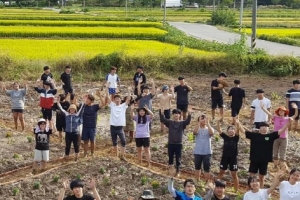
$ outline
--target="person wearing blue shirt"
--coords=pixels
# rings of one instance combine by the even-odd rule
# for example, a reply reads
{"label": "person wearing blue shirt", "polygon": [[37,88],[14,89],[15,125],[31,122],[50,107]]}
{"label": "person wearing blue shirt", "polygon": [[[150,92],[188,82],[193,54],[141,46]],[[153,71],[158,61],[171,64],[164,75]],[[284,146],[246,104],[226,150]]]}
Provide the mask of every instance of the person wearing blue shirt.
{"label": "person wearing blue shirt", "polygon": [[175,200],[202,200],[202,198],[197,194],[195,194],[196,189],[194,181],[191,179],[189,179],[185,180],[184,185],[184,192],[179,191],[174,189],[173,185],[174,179],[172,178],[170,178],[168,182],[168,189],[170,193]]}

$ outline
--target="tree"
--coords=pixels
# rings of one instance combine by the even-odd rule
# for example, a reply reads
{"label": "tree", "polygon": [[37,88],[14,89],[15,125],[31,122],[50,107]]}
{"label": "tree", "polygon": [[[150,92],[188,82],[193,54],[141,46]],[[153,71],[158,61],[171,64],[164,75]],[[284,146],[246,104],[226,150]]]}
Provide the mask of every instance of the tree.
{"label": "tree", "polygon": [[282,0],[271,0],[272,4],[276,5]]}

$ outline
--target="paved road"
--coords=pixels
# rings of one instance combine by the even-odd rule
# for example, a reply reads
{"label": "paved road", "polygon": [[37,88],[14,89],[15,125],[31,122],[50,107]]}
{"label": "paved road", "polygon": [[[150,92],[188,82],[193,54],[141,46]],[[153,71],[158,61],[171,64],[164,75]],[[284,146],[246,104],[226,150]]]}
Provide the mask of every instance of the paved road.
{"label": "paved road", "polygon": [[[182,31],[183,31],[187,34],[198,38],[207,40],[211,41],[215,41],[223,43],[232,43],[236,40],[239,39],[240,35],[238,34],[220,30],[213,26],[202,24],[193,23],[175,22],[169,22],[170,24],[171,25]],[[269,53],[275,55],[283,55],[281,54],[289,55],[300,56],[300,47],[299,47],[272,42],[257,39],[256,42],[256,47],[264,49]],[[250,37],[248,37],[247,43],[250,47],[251,40]]]}

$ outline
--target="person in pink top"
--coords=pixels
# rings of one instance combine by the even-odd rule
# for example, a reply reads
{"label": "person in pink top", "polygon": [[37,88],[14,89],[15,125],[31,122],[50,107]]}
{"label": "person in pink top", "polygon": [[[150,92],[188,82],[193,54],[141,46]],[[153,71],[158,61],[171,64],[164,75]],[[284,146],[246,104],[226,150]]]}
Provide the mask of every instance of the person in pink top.
{"label": "person in pink top", "polygon": [[138,108],[137,113],[137,115],[134,114],[134,108],[132,104],[131,109],[131,117],[136,123],[136,129],[135,140],[138,153],[138,161],[140,165],[142,162],[142,147],[144,147],[144,150],[148,164],[148,168],[150,165],[150,160],[151,156],[149,146],[150,148],[150,129],[149,125],[152,120],[153,116],[153,114],[150,109],[146,106],[142,107],[143,108]]}
{"label": "person in pink top", "polygon": [[[278,166],[281,168],[286,167],[285,160],[286,162],[286,153],[288,142],[288,129],[287,129],[282,133],[280,134],[279,138],[274,141],[273,148],[273,156],[274,168],[278,170]],[[275,114],[273,115],[265,108],[263,103],[261,103],[261,107],[264,112],[267,113],[270,119],[272,118],[274,123],[274,131],[277,131],[282,128],[285,124],[289,123],[289,112],[284,106],[280,106],[280,107],[276,109]],[[298,115],[298,108],[296,104],[292,102],[292,107],[296,110],[294,115],[291,118],[295,119]]]}

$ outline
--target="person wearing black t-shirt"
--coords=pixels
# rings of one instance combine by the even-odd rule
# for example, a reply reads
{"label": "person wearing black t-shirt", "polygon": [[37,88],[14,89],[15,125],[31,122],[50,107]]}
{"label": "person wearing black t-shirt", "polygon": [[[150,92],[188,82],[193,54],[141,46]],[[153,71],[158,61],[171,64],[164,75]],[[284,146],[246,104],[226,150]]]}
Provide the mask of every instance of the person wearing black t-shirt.
{"label": "person wearing black t-shirt", "polygon": [[72,79],[71,68],[70,66],[66,66],[65,68],[65,72],[61,74],[60,78],[62,83],[64,92],[66,96],[67,99],[68,94],[72,94],[73,92],[72,83]]}
{"label": "person wearing black t-shirt", "polygon": [[225,195],[225,191],[226,183],[220,180],[216,180],[214,183],[210,182],[209,181],[208,185],[207,185],[209,189],[207,193],[204,197],[203,199],[206,200],[230,200],[230,198],[229,197]]}
{"label": "person wearing black t-shirt", "polygon": [[279,138],[279,135],[283,133],[288,127],[290,123],[293,119],[291,117],[289,123],[286,123],[282,128],[277,131],[270,133],[268,133],[269,129],[269,124],[266,122],[260,122],[259,127],[259,133],[255,132],[245,131],[245,129],[239,122],[239,130],[241,133],[245,133],[246,137],[246,138],[250,139],[250,164],[249,168],[250,176],[253,176],[259,172],[260,186],[262,189],[264,186],[264,178],[267,173],[268,165],[268,163],[273,161],[273,144],[275,140]]}
{"label": "person wearing black t-shirt", "polygon": [[286,96],[286,108],[290,109],[289,110],[289,116],[291,117],[295,114],[295,110],[292,106],[292,103],[295,103],[298,107],[298,114],[296,118],[295,117],[294,126],[292,129],[291,124],[289,128],[292,131],[296,131],[298,126],[298,122],[300,113],[300,81],[298,80],[294,80],[293,83],[293,88],[287,91]]}
{"label": "person wearing black t-shirt", "polygon": [[224,140],[222,155],[221,161],[220,164],[220,172],[218,176],[218,179],[222,179],[224,174],[227,169],[229,164],[229,169],[231,173],[233,179],[235,191],[237,191],[239,186],[239,180],[237,175],[238,167],[237,161],[238,151],[239,131],[238,125],[234,126],[230,125],[227,129],[227,134],[225,133],[221,130],[220,121],[218,121],[216,130],[218,131],[220,135]]}
{"label": "person wearing black t-shirt", "polygon": [[43,85],[45,82],[53,83],[50,85],[50,89],[54,89],[54,87],[53,82],[54,84],[53,76],[50,71],[50,67],[49,66],[45,66],[43,69],[44,71],[45,72],[41,75],[40,80],[43,81]]}
{"label": "person wearing black t-shirt", "polygon": [[231,101],[231,115],[233,119],[233,124],[235,124],[236,120],[238,117],[240,110],[243,107],[241,106],[245,106],[246,101],[245,96],[245,90],[241,88],[240,87],[240,80],[234,80],[235,87],[231,88],[231,89],[228,95],[229,96],[232,98]]}
{"label": "person wearing black t-shirt", "polygon": [[[52,105],[52,110],[56,112],[56,128],[59,133],[60,144],[61,143],[63,142],[63,137],[62,132],[65,131],[66,125],[65,116],[61,111],[58,106],[57,103],[54,103],[53,107]],[[64,110],[68,110],[69,106],[70,106],[70,102],[65,100],[66,96],[64,94],[60,94],[59,96],[60,98],[60,102],[61,106]]]}
{"label": "person wearing black t-shirt", "polygon": [[[88,186],[90,189],[91,187],[94,196],[93,196],[89,194],[83,194],[83,190],[84,184],[82,180],[73,180],[69,185],[69,181],[68,180],[64,180],[62,186],[63,184],[63,187],[60,192],[58,199],[59,200],[101,200],[101,198],[96,188],[96,181],[93,177]],[[65,196],[65,192],[69,186],[70,188],[70,190],[71,189],[74,195],[70,195],[66,197]]]}
{"label": "person wearing black t-shirt", "polygon": [[221,86],[218,82],[223,80],[228,76],[223,72],[219,74],[219,78],[212,81],[211,84],[211,102],[212,112],[211,110],[212,116],[213,121],[215,118],[215,111],[217,107],[220,109],[220,116],[222,120],[223,118],[223,99],[222,92],[226,93],[223,86]]}
{"label": "person wearing black t-shirt", "polygon": [[146,77],[143,71],[144,68],[141,66],[137,66],[136,72],[133,78],[133,84],[135,89],[134,90],[134,95],[138,95],[138,85],[140,82],[140,90],[143,91],[143,88],[146,84]]}
{"label": "person wearing black t-shirt", "polygon": [[185,121],[188,108],[189,103],[188,98],[188,93],[193,90],[192,87],[191,87],[185,82],[185,78],[183,76],[179,76],[178,79],[180,84],[178,86],[174,87],[174,92],[177,93],[176,103],[177,107],[177,109],[179,109],[182,111],[183,121],[184,119]]}

